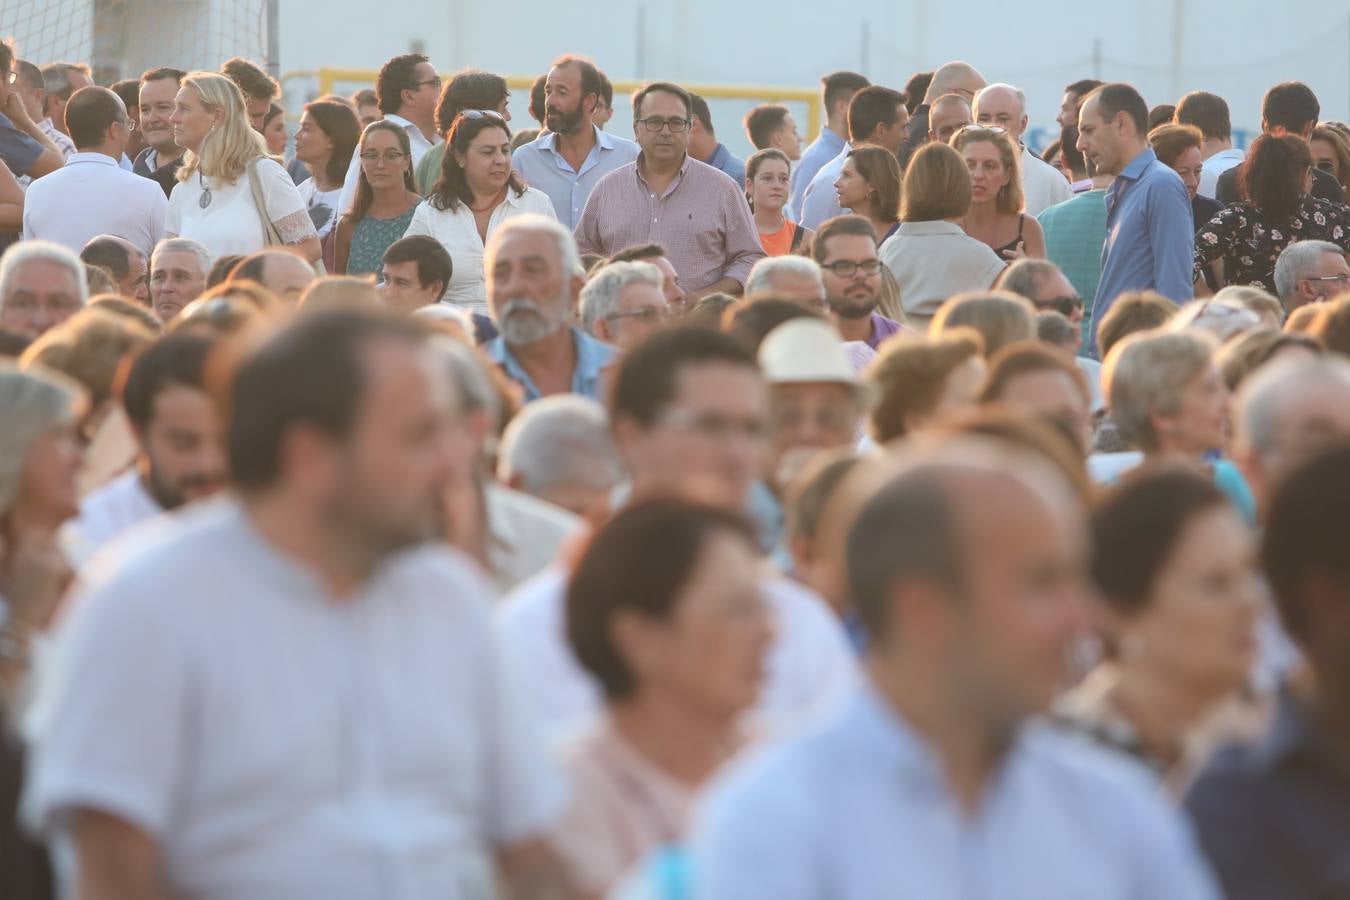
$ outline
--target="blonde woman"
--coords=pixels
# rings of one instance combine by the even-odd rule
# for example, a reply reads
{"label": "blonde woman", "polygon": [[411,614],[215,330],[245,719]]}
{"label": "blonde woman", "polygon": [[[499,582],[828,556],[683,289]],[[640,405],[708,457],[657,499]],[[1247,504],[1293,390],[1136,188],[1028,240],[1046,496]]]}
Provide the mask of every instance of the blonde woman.
{"label": "blonde woman", "polygon": [[1025,214],[1025,202],[1019,165],[1020,150],[1005,129],[997,126],[967,125],[952,137],[952,146],[961,154],[970,174],[972,183],[971,203],[961,223],[968,235],[988,245],[1001,259],[1010,260],[1026,257],[1044,258],[1045,241],[1042,229],[1035,217]]}
{"label": "blonde woman", "polygon": [[[205,245],[215,256],[254,253],[269,244],[264,215],[282,241],[311,262],[318,260],[322,249],[304,200],[279,160],[269,154],[264,138],[250,126],[242,95],[231,80],[215,73],[195,72],[183,78],[171,120],[175,142],[186,149],[177,184],[171,194],[166,225],[167,237],[189,237]],[[255,194],[262,198],[262,211],[255,199]]]}

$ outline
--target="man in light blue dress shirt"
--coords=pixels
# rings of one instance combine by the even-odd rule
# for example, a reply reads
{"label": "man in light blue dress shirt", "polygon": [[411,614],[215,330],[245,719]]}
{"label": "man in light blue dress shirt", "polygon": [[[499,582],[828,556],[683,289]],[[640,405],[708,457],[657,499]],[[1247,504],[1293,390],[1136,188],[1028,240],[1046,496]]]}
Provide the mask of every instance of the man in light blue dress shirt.
{"label": "man in light blue dress shirt", "polygon": [[551,198],[558,219],[570,228],[575,228],[593,188],[603,176],[637,159],[639,149],[636,142],[604,132],[593,121],[596,105],[602,99],[603,79],[598,69],[586,59],[564,56],[554,63],[545,81],[545,131],[534,141],[517,148],[512,157],[513,167],[529,185],[545,192]]}
{"label": "man in light blue dress shirt", "polygon": [[873,465],[871,484],[879,485],[854,522],[843,550],[854,611],[868,632],[868,676],[850,698],[810,729],[743,763],[714,786],[694,825],[691,858],[694,900],[1219,900],[1214,883],[1183,820],[1142,766],[1029,720],[1045,711],[1068,678],[1068,652],[1087,623],[1085,517],[1066,480],[1046,463],[986,442],[961,441]]}
{"label": "man in light blue dress shirt", "polygon": [[848,128],[850,143],[843,145],[839,154],[823,166],[809,184],[800,206],[794,206],[799,212],[798,223],[815,231],[827,220],[848,213],[838,203],[838,196],[834,186],[842,170],[843,164],[853,146],[864,143],[875,144],[897,154],[906,134],[909,118],[903,96],[900,92],[874,84],[858,91],[848,105]]}
{"label": "man in light blue dress shirt", "polygon": [[806,147],[791,174],[790,189],[790,204],[792,209],[801,210],[806,189],[821,167],[839,155],[844,148],[847,131],[847,113],[849,104],[854,94],[871,83],[866,77],[854,72],[838,71],[822,77],[822,103],[826,116],[826,123],[817,137]]}
{"label": "man in light blue dress shirt", "polygon": [[745,191],[745,162],[734,156],[726,146],[717,140],[707,100],[695,93],[691,93],[692,114],[689,132],[688,153],[695,158],[727,174],[741,190]]}
{"label": "man in light blue dress shirt", "polygon": [[1193,297],[1194,226],[1189,196],[1178,174],[1157,159],[1147,140],[1147,105],[1133,86],[1117,83],[1103,86],[1089,95],[1081,105],[1078,148],[1093,162],[1099,175],[1116,175],[1104,198],[1107,210],[1106,238],[1102,251],[1101,275],[1091,310],[1091,339],[1088,346],[1095,348],[1098,325],[1121,292],[1153,290],[1179,304]]}

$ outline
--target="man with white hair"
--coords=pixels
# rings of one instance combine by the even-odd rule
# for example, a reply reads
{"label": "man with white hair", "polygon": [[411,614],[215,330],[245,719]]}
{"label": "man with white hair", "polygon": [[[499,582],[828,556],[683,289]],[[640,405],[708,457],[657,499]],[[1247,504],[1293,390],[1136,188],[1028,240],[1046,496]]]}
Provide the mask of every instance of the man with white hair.
{"label": "man with white hair", "polygon": [[83,264],[71,249],[49,241],[33,240],[21,242],[11,247],[0,259],[0,327],[35,339],[52,327],[61,323],[84,307],[88,300],[88,289]]}
{"label": "man with white hair", "polygon": [[826,289],[820,267],[812,260],[806,257],[788,255],[775,257],[767,257],[756,263],[747,279],[745,296],[752,300],[762,296],[794,302],[823,315],[828,311]]}
{"label": "man with white hair", "polygon": [[623,478],[623,471],[611,436],[608,416],[603,406],[588,398],[572,394],[544,398],[528,406],[512,420],[504,432],[498,452],[497,477],[501,484],[597,522],[607,513],[611,493]]}
{"label": "man with white hair", "polygon": [[177,237],[163,240],[157,244],[151,257],[150,274],[150,294],[152,310],[160,321],[167,324],[177,317],[182,310],[205,290],[207,277],[214,261],[212,253],[205,245],[188,238]]}
{"label": "man with white hair", "polygon": [[1339,245],[1326,241],[1309,240],[1290,243],[1279,255],[1274,270],[1275,288],[1287,314],[1302,306],[1326,301],[1350,289],[1350,264],[1347,264],[1345,252]]}
{"label": "man with white hair", "polygon": [[1025,95],[1019,88],[1003,83],[996,83],[983,88],[976,94],[972,105],[975,121],[981,125],[1001,127],[1022,147],[1019,165],[1025,199],[1025,214],[1036,216],[1045,209],[1071,198],[1073,190],[1063,174],[1034,155],[1021,141],[1028,124]]}
{"label": "man with white hair", "polygon": [[576,243],[570,231],[555,221],[538,215],[521,215],[503,224],[488,240],[483,259],[487,296],[491,314],[500,334],[485,346],[487,354],[508,378],[520,386],[526,403],[547,395],[572,392],[600,399],[604,372],[616,358],[619,352],[568,323],[585,280]]}
{"label": "man with white hair", "polygon": [[654,264],[642,262],[619,262],[606,265],[590,277],[580,292],[581,318],[585,331],[597,339],[627,351],[661,326],[670,312],[663,290],[663,275]]}

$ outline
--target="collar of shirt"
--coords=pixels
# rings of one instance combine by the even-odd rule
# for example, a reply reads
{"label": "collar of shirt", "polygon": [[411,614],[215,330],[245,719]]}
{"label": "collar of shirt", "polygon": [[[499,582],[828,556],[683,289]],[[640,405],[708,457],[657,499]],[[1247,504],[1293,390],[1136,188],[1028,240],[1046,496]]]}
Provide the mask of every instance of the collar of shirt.
{"label": "collar of shirt", "polygon": [[119,167],[119,161],[101,152],[83,151],[75,153],[69,157],[66,164],[71,165],[78,163],[89,163],[105,165],[115,167]]}
{"label": "collar of shirt", "polygon": [[[576,360],[571,380],[572,392],[591,396],[595,391],[588,391],[587,387],[594,384],[602,371],[613,361],[617,353],[616,349],[601,342],[572,326],[570,330],[576,354]],[[499,335],[486,345],[485,350],[490,359],[504,370],[505,374],[523,387],[525,394],[525,402],[530,402],[542,396],[537,387],[511,351],[503,336]]]}
{"label": "collar of shirt", "polygon": [[[670,195],[682,182],[693,162],[693,158],[686,152],[680,167],[678,174],[667,187],[662,195],[661,200]],[[645,162],[645,151],[640,153],[634,164],[635,175],[645,191],[650,193],[651,189],[643,173],[643,169]]]}
{"label": "collar of shirt", "polygon": [[820,140],[827,146],[831,146],[837,148],[843,148],[846,144],[844,137],[836,133],[827,126],[822,126],[820,133]]}
{"label": "collar of shirt", "polygon": [[909,236],[960,235],[965,235],[964,230],[957,224],[944,220],[933,221],[902,222],[897,234]]}
{"label": "collar of shirt", "polygon": [[[616,146],[613,136],[592,123],[592,127],[596,140],[596,146],[603,150],[613,150]],[[560,154],[558,147],[559,134],[552,132],[546,132],[537,139],[540,149],[556,154]]]}
{"label": "collar of shirt", "polygon": [[1146,148],[1139,154],[1122,170],[1117,179],[1117,184],[1121,179],[1138,180],[1151,163],[1157,160],[1156,154],[1150,146]]}
{"label": "collar of shirt", "polygon": [[712,154],[705,162],[715,168],[721,169],[726,162],[731,156],[730,152],[723,143],[717,142]]}
{"label": "collar of shirt", "polygon": [[422,140],[428,148],[440,142],[440,135],[435,135],[431,138],[427,137],[415,123],[397,114],[384,114],[384,120],[392,122],[401,127],[409,134],[410,140]]}

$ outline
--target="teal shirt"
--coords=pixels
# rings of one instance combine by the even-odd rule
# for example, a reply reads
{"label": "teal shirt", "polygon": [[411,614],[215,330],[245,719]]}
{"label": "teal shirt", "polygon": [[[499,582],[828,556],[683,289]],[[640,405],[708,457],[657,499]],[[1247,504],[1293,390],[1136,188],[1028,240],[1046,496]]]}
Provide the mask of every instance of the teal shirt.
{"label": "teal shirt", "polygon": [[1091,310],[1101,276],[1101,256],[1106,233],[1107,212],[1104,201],[1106,188],[1087,191],[1046,209],[1037,216],[1045,237],[1047,258],[1061,269],[1084,302],[1085,313],[1082,325],[1084,347],[1091,332]]}

